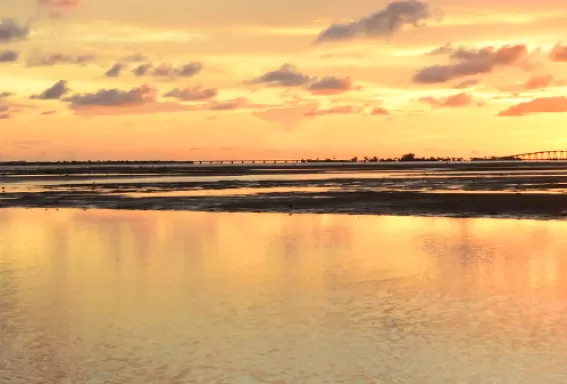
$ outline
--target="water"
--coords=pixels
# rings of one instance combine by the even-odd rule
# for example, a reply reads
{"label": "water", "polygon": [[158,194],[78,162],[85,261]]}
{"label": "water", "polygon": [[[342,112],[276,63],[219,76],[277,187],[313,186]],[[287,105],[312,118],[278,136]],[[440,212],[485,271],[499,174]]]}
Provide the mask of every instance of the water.
{"label": "water", "polygon": [[75,383],[452,383],[567,383],[567,279],[563,273],[567,266],[567,222],[546,221],[321,215],[245,214],[214,213],[0,209],[0,382],[4,384]]}

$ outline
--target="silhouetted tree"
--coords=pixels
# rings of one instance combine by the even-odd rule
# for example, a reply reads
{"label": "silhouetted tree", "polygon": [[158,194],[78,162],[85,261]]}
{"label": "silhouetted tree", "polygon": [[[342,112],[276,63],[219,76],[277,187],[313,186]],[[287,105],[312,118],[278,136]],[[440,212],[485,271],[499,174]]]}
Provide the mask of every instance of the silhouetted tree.
{"label": "silhouetted tree", "polygon": [[415,154],[413,153],[407,153],[409,154],[404,154],[400,159],[400,161],[415,161]]}

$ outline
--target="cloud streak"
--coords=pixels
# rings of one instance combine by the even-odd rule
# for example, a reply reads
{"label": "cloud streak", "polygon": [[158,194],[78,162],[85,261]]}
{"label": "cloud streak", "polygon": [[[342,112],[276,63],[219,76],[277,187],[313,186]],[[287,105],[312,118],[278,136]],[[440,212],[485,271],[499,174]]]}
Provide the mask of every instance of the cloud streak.
{"label": "cloud streak", "polygon": [[251,84],[261,84],[274,87],[293,87],[302,86],[308,84],[312,79],[311,77],[298,71],[296,66],[286,63],[277,69],[266,73],[259,77],[249,82]]}
{"label": "cloud streak", "polygon": [[19,52],[12,50],[3,50],[5,51],[0,51],[0,62],[6,63],[7,62],[14,62],[18,60],[19,56]]}
{"label": "cloud streak", "polygon": [[317,95],[333,95],[343,93],[348,91],[362,89],[358,86],[354,86],[350,77],[340,78],[332,76],[326,76],[311,83],[308,88],[312,94]]}
{"label": "cloud streak", "polygon": [[497,116],[510,117],[516,117],[539,113],[563,113],[567,112],[567,97],[559,96],[557,97],[549,97],[537,98],[527,102],[520,103],[500,112]]}
{"label": "cloud streak", "polygon": [[401,0],[391,2],[383,9],[371,15],[352,22],[344,23],[337,23],[333,24],[319,34],[315,42],[319,43],[337,41],[345,41],[359,39],[369,39],[389,36],[399,31],[405,26],[421,27],[429,20],[441,18],[440,12],[432,9],[428,3],[418,0]]}
{"label": "cloud streak", "polygon": [[200,86],[195,87],[182,89],[178,88],[174,89],[164,94],[164,97],[171,98],[175,98],[181,101],[197,101],[208,100],[214,98],[218,95],[218,89],[214,88],[204,88]]}
{"label": "cloud streak", "polygon": [[124,64],[120,63],[117,63],[115,64],[105,72],[105,76],[108,77],[119,77],[121,73],[125,68],[126,67]]}
{"label": "cloud streak", "polygon": [[152,64],[140,64],[131,71],[137,76],[170,77],[170,78],[177,77],[192,77],[199,73],[203,68],[203,64],[200,62],[190,62],[177,67],[175,67],[168,63],[163,63],[156,66]]}
{"label": "cloud streak", "polygon": [[470,95],[466,93],[459,93],[457,94],[448,96],[444,98],[426,97],[422,97],[418,99],[420,102],[428,104],[434,108],[461,108],[469,106],[474,104],[474,98]]}
{"label": "cloud streak", "polygon": [[450,57],[455,63],[443,65],[428,66],[421,69],[414,74],[413,78],[413,82],[420,84],[433,84],[444,83],[456,79],[464,77],[488,73],[492,72],[495,68],[500,67],[512,66],[519,63],[528,53],[527,47],[523,44],[516,45],[506,45],[497,49],[493,47],[487,47],[480,49],[471,49],[461,47],[451,50]]}
{"label": "cloud streak", "polygon": [[32,57],[28,61],[28,67],[53,66],[61,64],[70,64],[83,65],[93,61],[96,59],[96,56],[92,54],[79,55],[75,55],[61,54],[58,53],[54,54],[39,54]]}
{"label": "cloud streak", "polygon": [[148,85],[142,85],[142,86],[130,89],[131,90],[109,89],[102,89],[93,93],[82,93],[73,95],[65,99],[65,101],[69,102],[74,106],[123,106],[145,104],[156,101],[157,93],[156,89]]}
{"label": "cloud streak", "polygon": [[334,95],[353,90],[358,90],[362,88],[353,84],[350,77],[345,77],[327,76],[319,78],[310,76],[299,71],[297,67],[291,64],[287,63],[275,70],[270,71],[246,83],[253,85],[264,85],[268,87],[274,87],[291,88],[293,87],[304,88],[314,95]]}
{"label": "cloud streak", "polygon": [[17,20],[10,18],[3,18],[0,22],[0,43],[8,43],[16,41],[26,40],[29,36],[30,32],[29,26],[21,25]]}
{"label": "cloud streak", "polygon": [[69,92],[68,83],[66,80],[60,80],[51,87],[47,89],[38,95],[34,95],[30,97],[31,99],[46,100],[57,100],[59,99]]}

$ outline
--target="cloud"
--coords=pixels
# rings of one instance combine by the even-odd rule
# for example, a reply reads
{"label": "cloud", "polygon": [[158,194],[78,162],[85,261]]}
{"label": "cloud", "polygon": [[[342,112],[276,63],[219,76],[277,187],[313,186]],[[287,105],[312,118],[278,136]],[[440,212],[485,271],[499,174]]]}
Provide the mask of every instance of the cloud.
{"label": "cloud", "polygon": [[261,76],[249,82],[252,84],[261,84],[278,87],[289,87],[302,86],[308,84],[312,79],[311,77],[300,72],[298,70],[294,65],[286,63],[278,69],[268,72]]}
{"label": "cloud", "polygon": [[473,87],[479,84],[481,82],[477,79],[468,79],[460,82],[453,87],[455,89],[465,89]]}
{"label": "cloud", "polygon": [[554,47],[550,52],[549,57],[552,61],[561,62],[567,62],[567,47],[566,45],[562,45],[558,43]]}
{"label": "cloud", "polygon": [[61,9],[75,8],[79,6],[81,2],[80,0],[38,0],[38,5],[46,6],[52,8],[63,8]]}
{"label": "cloud", "polygon": [[8,18],[3,18],[0,22],[0,43],[8,43],[10,42],[24,40],[28,38],[30,33],[30,28],[27,26],[20,25],[18,21],[14,19]]}
{"label": "cloud", "polygon": [[191,107],[175,102],[149,102],[147,103],[138,104],[118,105],[71,105],[71,108],[76,114],[86,116],[106,116],[129,115],[137,115],[161,113],[172,113],[190,111]]}
{"label": "cloud", "polygon": [[152,64],[141,64],[132,70],[133,73],[137,76],[143,76],[147,74],[152,68]]}
{"label": "cloud", "polygon": [[135,53],[137,54],[128,55],[122,58],[121,61],[126,62],[146,62],[151,60],[146,56],[140,53]]}
{"label": "cloud", "polygon": [[9,113],[0,113],[0,120],[4,120],[11,119],[14,117]]}
{"label": "cloud", "polygon": [[350,114],[359,111],[354,107],[350,105],[342,105],[340,106],[334,106],[330,108],[324,109],[318,109],[314,108],[309,111],[305,113],[305,116],[313,117],[318,116],[330,115],[339,114]]}
{"label": "cloud", "polygon": [[5,51],[0,51],[0,62],[14,62],[18,60],[19,56],[19,52],[12,50],[3,50]]}
{"label": "cloud", "polygon": [[317,95],[332,95],[341,93],[346,92],[352,90],[359,89],[361,88],[357,86],[353,86],[351,79],[349,77],[341,78],[336,77],[332,76],[326,76],[311,83],[308,88],[312,94]]}
{"label": "cloud", "polygon": [[0,92],[0,99],[12,96],[15,95],[11,92]]}
{"label": "cloud", "polygon": [[371,115],[377,116],[380,115],[388,115],[390,114],[388,110],[382,107],[375,107],[373,110],[372,108]]}
{"label": "cloud", "polygon": [[82,93],[73,95],[63,100],[70,103],[70,108],[80,115],[127,115],[180,112],[192,110],[192,106],[188,106],[175,102],[157,102],[158,90],[148,85],[143,85],[129,90],[111,89],[102,89],[96,92],[90,93]]}
{"label": "cloud", "polygon": [[28,60],[28,66],[32,67],[41,66],[52,66],[60,64],[73,64],[82,65],[95,60],[96,56],[91,54],[79,55],[74,55],[60,54],[49,54],[45,55],[41,54],[36,55]]}
{"label": "cloud", "polygon": [[59,99],[67,93],[69,92],[69,88],[67,86],[68,82],[65,80],[60,80],[51,87],[47,89],[39,95],[35,95],[31,96],[31,99],[50,100],[55,100]]}
{"label": "cloud", "polygon": [[212,99],[218,95],[218,89],[214,88],[204,88],[200,86],[195,87],[182,89],[178,88],[172,90],[164,94],[164,97],[174,98],[178,99],[182,101],[198,101]]}
{"label": "cloud", "polygon": [[46,116],[49,115],[53,115],[57,113],[57,111],[53,110],[48,110],[50,111],[45,111],[40,113],[40,115]]}
{"label": "cloud", "polygon": [[215,101],[200,107],[199,109],[209,110],[214,111],[229,111],[243,108],[254,109],[259,109],[269,107],[268,105],[262,104],[256,104],[252,102],[246,98],[242,97],[236,98],[224,101]]}
{"label": "cloud", "polygon": [[454,49],[453,45],[451,43],[447,43],[444,45],[434,49],[431,51],[426,53],[426,55],[430,55],[432,56],[439,55],[443,55],[450,54]]}
{"label": "cloud", "polygon": [[201,71],[203,66],[202,63],[198,62],[193,62],[186,64],[176,69],[176,74],[177,76],[186,77],[190,77],[195,75]]}
{"label": "cloud", "polygon": [[277,69],[266,73],[246,83],[251,84],[262,84],[271,87],[304,87],[314,95],[333,95],[338,94],[352,90],[357,90],[362,88],[359,86],[354,86],[350,77],[346,77],[342,78],[334,76],[327,76],[320,78],[310,76],[299,71],[296,66],[286,63]]}
{"label": "cloud", "polygon": [[191,77],[195,75],[201,71],[203,67],[203,64],[199,62],[190,62],[179,67],[175,67],[172,65],[167,63],[163,63],[155,67],[153,64],[142,64],[136,67],[132,72],[137,76],[171,77]]}
{"label": "cloud", "polygon": [[419,101],[430,105],[435,108],[460,108],[468,106],[474,103],[474,99],[471,95],[464,93],[457,93],[459,94],[452,95],[445,98],[426,97],[422,97],[418,99]]}
{"label": "cloud", "polygon": [[528,90],[532,90],[546,88],[550,86],[553,81],[553,77],[550,73],[549,75],[535,75],[530,78],[526,82],[523,86],[524,89]]}
{"label": "cloud", "polygon": [[333,24],[321,32],[316,39],[316,43],[320,43],[330,41],[342,41],[366,38],[375,38],[389,36],[397,32],[406,25],[416,27],[423,26],[425,22],[431,19],[438,18],[439,14],[430,7],[428,3],[418,0],[400,0],[391,2],[383,9],[371,15],[352,22]]}
{"label": "cloud", "polygon": [[72,95],[64,100],[75,106],[123,106],[145,104],[155,102],[157,95],[157,90],[149,85],[142,85],[142,86],[130,89],[131,90],[109,89],[102,89],[93,93],[85,93]]}
{"label": "cloud", "polygon": [[497,116],[505,116],[509,117],[516,116],[523,116],[536,113],[558,113],[567,112],[567,97],[559,96],[555,97],[551,97],[537,98],[527,102],[523,102],[513,106],[497,114]]}
{"label": "cloud", "polygon": [[472,49],[461,47],[451,50],[450,58],[457,62],[452,64],[428,66],[421,69],[413,76],[414,83],[428,84],[444,83],[454,79],[491,72],[497,67],[511,66],[517,64],[528,54],[527,47],[523,44],[517,45],[506,45],[496,49],[493,47],[487,47],[480,49]]}
{"label": "cloud", "polygon": [[105,76],[108,77],[116,77],[120,76],[121,72],[125,67],[125,65],[121,63],[117,63],[115,64],[105,72]]}

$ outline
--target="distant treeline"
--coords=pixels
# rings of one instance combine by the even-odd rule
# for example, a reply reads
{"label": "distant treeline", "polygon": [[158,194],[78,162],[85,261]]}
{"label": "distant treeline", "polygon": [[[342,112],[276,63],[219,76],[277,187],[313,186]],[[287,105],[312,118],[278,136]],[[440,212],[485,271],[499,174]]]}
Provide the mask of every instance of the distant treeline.
{"label": "distant treeline", "polygon": [[0,162],[0,164],[5,165],[134,165],[157,164],[194,164],[194,161],[157,161],[159,160],[151,161],[139,161],[117,160],[99,160],[93,161],[87,160],[89,161],[8,161]]}
{"label": "distant treeline", "polygon": [[[378,162],[445,162],[474,161],[508,161],[512,160],[521,161],[521,159],[513,156],[503,157],[475,157],[468,159],[460,157],[421,157],[417,156],[413,153],[407,153],[400,157],[386,158],[380,158],[376,156],[370,157],[354,157],[350,159],[344,160],[333,158],[300,159],[302,163],[329,162],[339,163]],[[10,161],[0,162],[0,165],[24,166],[25,165],[137,165],[160,164],[186,164],[188,165],[195,164],[195,161],[162,161],[164,160],[144,161],[112,160],[99,160],[95,161]]]}
{"label": "distant treeline", "polygon": [[390,158],[378,158],[377,156],[371,157],[362,157],[364,158],[354,157],[350,160],[324,159],[303,159],[300,161],[306,163],[313,162],[349,162],[353,163],[360,162],[413,162],[422,161],[436,162],[465,161],[465,159],[461,157],[419,157],[412,153],[408,153],[400,157]]}

